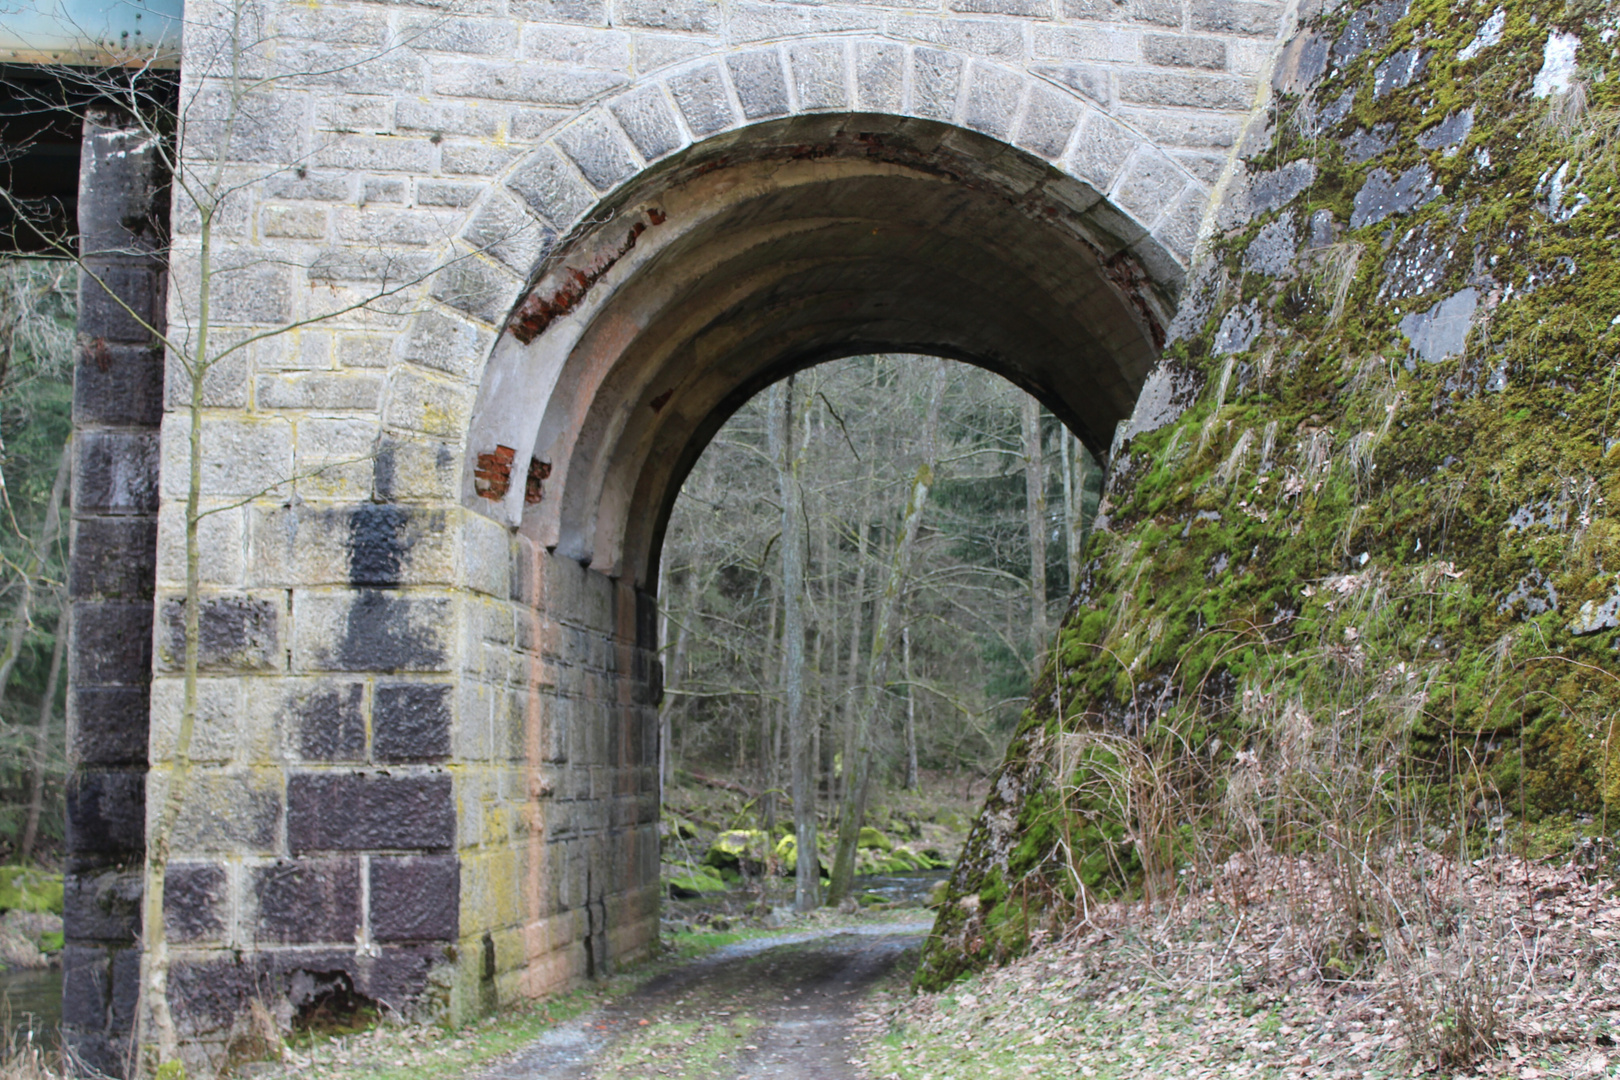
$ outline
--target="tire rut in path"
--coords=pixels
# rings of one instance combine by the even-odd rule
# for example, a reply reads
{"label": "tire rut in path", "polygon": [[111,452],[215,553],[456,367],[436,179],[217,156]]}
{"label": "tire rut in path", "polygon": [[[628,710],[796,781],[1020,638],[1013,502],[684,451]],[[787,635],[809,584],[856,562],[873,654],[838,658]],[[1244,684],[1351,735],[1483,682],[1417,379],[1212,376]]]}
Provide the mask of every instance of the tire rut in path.
{"label": "tire rut in path", "polygon": [[860,1073],[853,1063],[853,1016],[864,995],[893,970],[905,950],[920,944],[928,924],[827,931],[739,943],[692,964],[659,976],[620,1000],[552,1030],[516,1056],[484,1073],[478,1080],[618,1080],[662,1076],[712,1080],[858,1080]]}

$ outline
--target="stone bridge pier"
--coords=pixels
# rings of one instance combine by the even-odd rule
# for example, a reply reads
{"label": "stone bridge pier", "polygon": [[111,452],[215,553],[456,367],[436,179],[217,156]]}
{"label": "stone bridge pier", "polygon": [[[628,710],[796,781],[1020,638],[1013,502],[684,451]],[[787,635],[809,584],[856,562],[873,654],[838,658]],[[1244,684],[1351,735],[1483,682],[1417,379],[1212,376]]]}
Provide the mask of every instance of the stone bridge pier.
{"label": "stone bridge pier", "polygon": [[[266,0],[250,7],[254,69],[275,78],[268,101],[247,101],[230,142],[209,119],[223,73],[217,8],[189,7],[181,85],[186,153],[237,178],[211,235],[211,335],[224,343],[256,338],[209,373],[201,416],[201,675],[188,770],[178,770],[190,384],[127,326],[127,385],[109,389],[96,341],[111,337],[87,304],[79,378],[80,468],[76,475],[67,1019],[74,1045],[104,1069],[124,1068],[140,977],[161,974],[141,925],[145,849],[172,789],[180,803],[162,898],[169,1002],[194,1067],[218,1064],[251,997],[289,1014],[338,987],[405,1015],[467,1017],[506,1001],[549,993],[647,953],[658,930],[656,571],[664,525],[683,478],[714,431],[746,398],[795,369],[875,350],[948,356],[999,372],[1039,397],[1099,454],[1131,411],[1175,313],[1197,238],[1293,16],[1261,0],[920,0],[810,4],[732,0],[456,0],[438,5]],[[163,304],[173,339],[195,339],[203,239],[178,184],[166,259],[128,262],[113,286]],[[127,193],[114,135],[86,134],[81,211],[87,237]]]}

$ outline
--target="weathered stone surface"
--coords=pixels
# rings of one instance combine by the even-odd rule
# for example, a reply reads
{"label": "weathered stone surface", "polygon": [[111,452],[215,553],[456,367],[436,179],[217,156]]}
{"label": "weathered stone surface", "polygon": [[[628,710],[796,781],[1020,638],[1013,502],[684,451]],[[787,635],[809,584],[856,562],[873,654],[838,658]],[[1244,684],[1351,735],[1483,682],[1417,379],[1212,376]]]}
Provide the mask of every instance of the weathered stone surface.
{"label": "weathered stone surface", "polygon": [[289,848],[295,853],[324,850],[441,850],[451,847],[455,833],[455,808],[448,774],[400,775],[361,773],[296,773],[288,778],[287,831]]}
{"label": "weathered stone surface", "polygon": [[285,860],[252,869],[249,885],[257,901],[256,936],[282,944],[352,943],[361,921],[360,902],[361,893],[359,859],[343,858]]}
{"label": "weathered stone surface", "polygon": [[1441,301],[1425,312],[1415,312],[1403,318],[1400,324],[1401,332],[1410,340],[1413,352],[1427,363],[1436,363],[1462,353],[1477,309],[1479,296],[1477,288],[1469,287]]}
{"label": "weathered stone surface", "polygon": [[440,760],[449,755],[452,715],[449,684],[400,683],[377,685],[373,710],[373,755],[377,762],[424,762]]}
{"label": "weathered stone surface", "polygon": [[373,857],[370,861],[370,926],[373,939],[382,942],[437,941],[454,940],[459,934],[460,865],[456,855],[439,856]]}
{"label": "weathered stone surface", "polygon": [[1350,225],[1353,229],[1377,223],[1392,215],[1406,213],[1437,197],[1441,192],[1434,182],[1433,174],[1428,165],[1420,163],[1395,176],[1383,169],[1374,170],[1356,195]]}
{"label": "weathered stone surface", "polygon": [[223,866],[215,863],[174,863],[167,867],[164,885],[165,936],[177,944],[222,940],[227,924],[229,896],[227,875]]}

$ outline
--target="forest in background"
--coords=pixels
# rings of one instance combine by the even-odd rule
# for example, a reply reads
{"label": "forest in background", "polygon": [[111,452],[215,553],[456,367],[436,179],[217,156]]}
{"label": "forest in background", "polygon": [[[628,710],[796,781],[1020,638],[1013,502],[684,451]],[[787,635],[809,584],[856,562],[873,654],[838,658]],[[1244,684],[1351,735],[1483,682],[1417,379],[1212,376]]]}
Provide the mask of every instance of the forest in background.
{"label": "forest in background", "polygon": [[[688,477],[673,510],[663,549],[660,589],[665,672],[663,715],[666,779],[718,771],[768,794],[762,810],[772,820],[784,810],[788,775],[787,685],[793,669],[785,650],[782,484],[796,485],[803,528],[803,708],[811,736],[816,788],[827,802],[840,797],[860,709],[870,708],[873,784],[915,789],[920,769],[973,779],[994,769],[1023,709],[1049,633],[1061,618],[1076,577],[1084,528],[1100,499],[1101,472],[1085,448],[1029,396],[999,377],[967,365],[914,355],[858,356],[813,367],[753,398],[726,422]],[[888,655],[875,688],[873,637],[900,562],[895,625],[883,636]],[[916,519],[911,550],[902,558],[919,469],[926,465],[933,479]]]}
{"label": "forest in background", "polygon": [[67,615],[66,592],[73,347],[78,279],[77,266],[65,260],[7,259],[0,262],[0,858],[53,862],[63,835],[63,779],[64,773]]}

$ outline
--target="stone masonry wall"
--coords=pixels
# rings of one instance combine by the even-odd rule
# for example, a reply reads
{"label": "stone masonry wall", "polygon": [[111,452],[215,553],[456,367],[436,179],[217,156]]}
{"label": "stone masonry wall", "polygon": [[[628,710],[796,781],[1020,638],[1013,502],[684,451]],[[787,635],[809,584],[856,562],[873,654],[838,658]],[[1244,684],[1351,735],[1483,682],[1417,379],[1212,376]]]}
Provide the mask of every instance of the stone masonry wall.
{"label": "stone masonry wall", "polygon": [[[176,961],[170,991],[198,1061],[218,1059],[249,994],[296,1008],[341,982],[405,1011],[447,1008],[462,1016],[518,993],[539,994],[640,952],[655,934],[657,864],[652,603],[632,585],[553,557],[516,530],[516,514],[475,495],[467,441],[476,396],[502,325],[547,252],[599,203],[656,162],[712,134],[799,112],[886,112],[960,124],[1021,146],[1107,196],[1120,238],[1161,280],[1178,282],[1287,20],[1286,6],[1261,0],[935,0],[831,4],[701,0],[455,0],[432,4],[267,0],[242,6],[241,56],[224,34],[232,10],[198,0],[188,5],[182,88],[184,153],[234,184],[211,233],[211,332],[218,343],[258,338],[217,365],[206,380],[203,422],[203,679],[192,775],[163,903]],[[92,750],[117,757],[75,787],[75,850],[97,858],[69,887],[138,857],[141,796],[150,814],[167,788],[178,716],[187,386],[169,365],[157,493],[147,470],[120,513],[157,513],[156,598],[75,618],[74,701],[103,684],[82,658],[127,656],[130,674],[105,679],[136,696],[151,655],[151,735],[143,744],[138,714]],[[128,1020],[134,968],[112,956],[133,939],[131,879],[95,876],[95,916],[70,917],[69,1017],[85,1047]],[[196,209],[176,194],[168,308],[176,335],[194,334],[201,240]],[[229,145],[220,142],[221,75],[237,60],[273,84],[244,103]],[[94,467],[76,473],[76,544],[91,520]]]}

